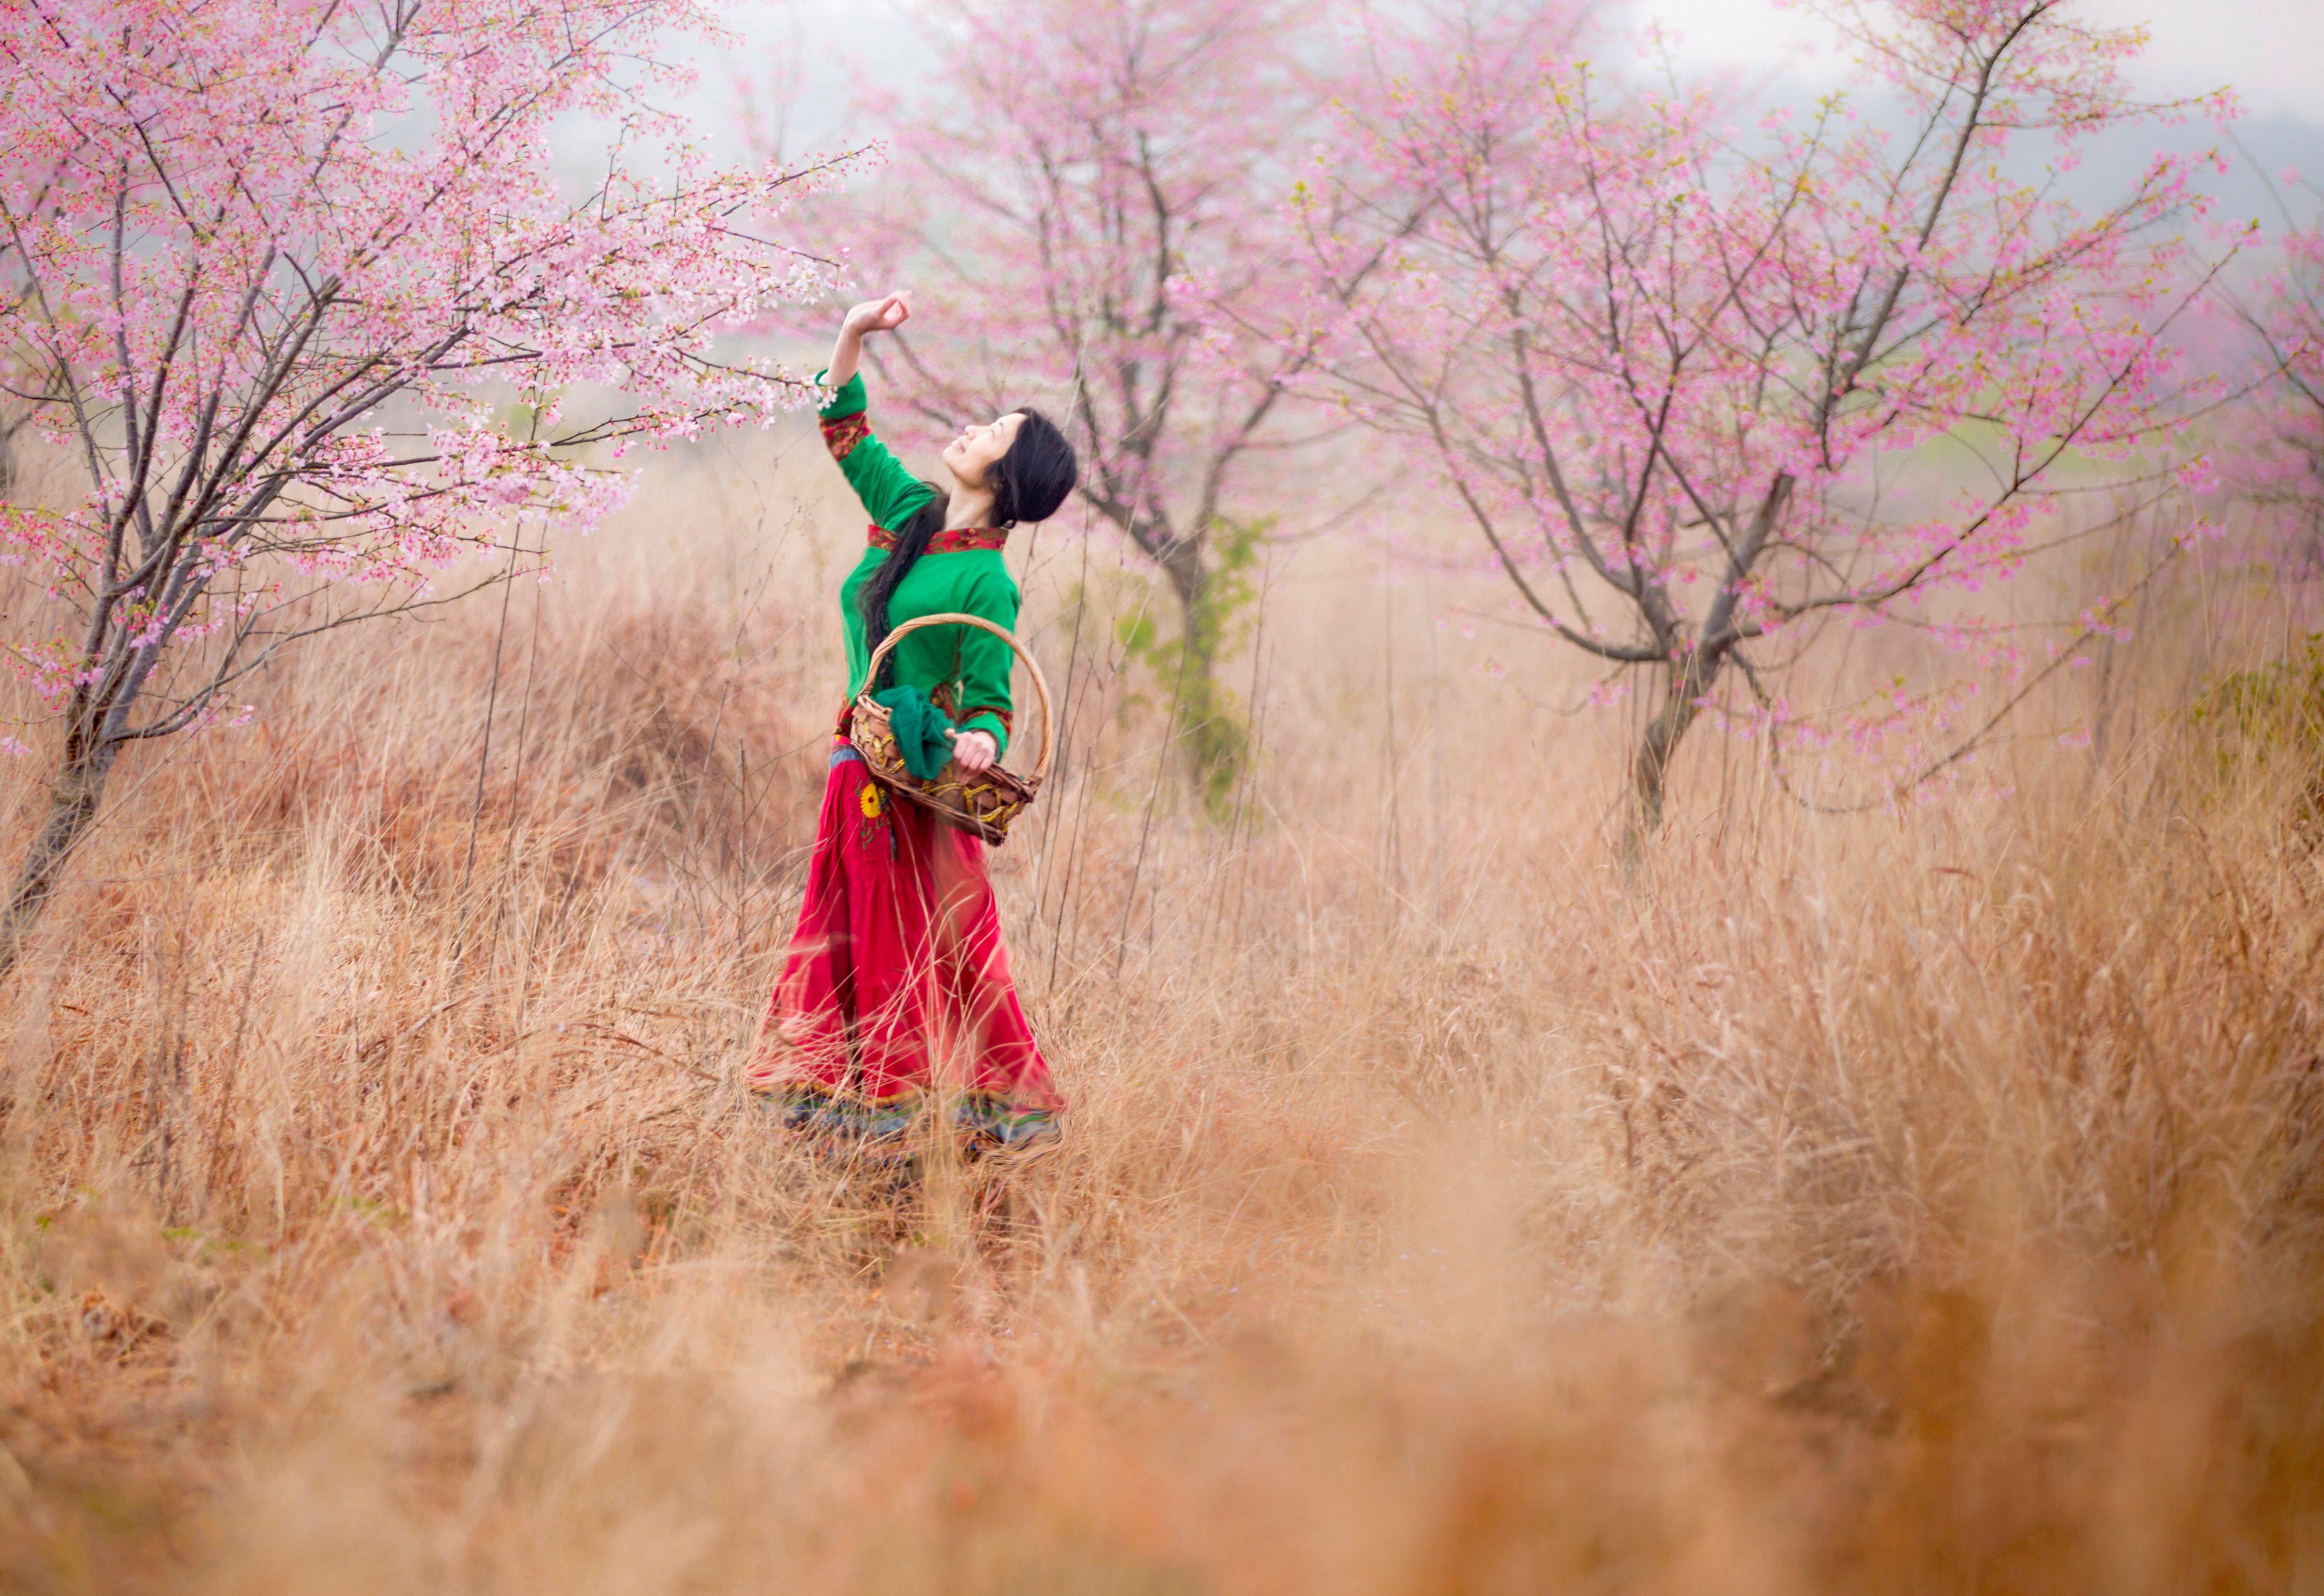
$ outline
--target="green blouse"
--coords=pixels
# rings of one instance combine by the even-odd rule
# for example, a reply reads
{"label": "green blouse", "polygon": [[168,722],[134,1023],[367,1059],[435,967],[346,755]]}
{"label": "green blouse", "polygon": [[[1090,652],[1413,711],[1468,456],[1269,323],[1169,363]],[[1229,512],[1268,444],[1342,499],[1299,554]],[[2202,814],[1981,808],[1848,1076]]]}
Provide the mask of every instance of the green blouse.
{"label": "green blouse", "polygon": [[[833,401],[819,411],[825,443],[872,520],[870,545],[842,586],[840,596],[849,670],[849,702],[862,689],[870,655],[858,599],[862,587],[887,558],[894,531],[933,496],[933,486],[912,476],[870,429],[865,389],[860,373],[838,389]],[[976,628],[953,626],[924,628],[907,636],[892,652],[894,684],[918,687],[933,696],[947,687],[962,728],[986,731],[1005,750],[1009,738],[1014,653],[1005,642]],[[923,615],[949,612],[971,613],[1014,632],[1020,603],[1020,594],[1003,560],[1006,530],[982,528],[941,530],[899,584],[888,604],[890,628]]]}

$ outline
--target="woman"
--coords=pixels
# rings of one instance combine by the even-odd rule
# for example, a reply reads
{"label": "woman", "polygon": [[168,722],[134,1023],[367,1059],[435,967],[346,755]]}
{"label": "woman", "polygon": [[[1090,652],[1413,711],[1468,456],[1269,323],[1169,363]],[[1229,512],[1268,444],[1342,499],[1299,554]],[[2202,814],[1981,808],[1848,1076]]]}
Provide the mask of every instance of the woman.
{"label": "woman", "polygon": [[[752,1071],[753,1086],[776,1096],[787,1128],[825,1136],[890,1140],[908,1131],[934,1087],[957,1096],[956,1121],[975,1150],[1028,1149],[1055,1139],[1061,1102],[1015,993],[980,840],[881,789],[848,742],[843,706],[801,913],[769,1012],[770,1048]],[[825,442],[872,519],[867,549],[840,590],[849,669],[848,706],[864,687],[869,658],[893,626],[928,613],[967,611],[1014,631],[1020,597],[1001,552],[1011,527],[1051,516],[1074,487],[1078,466],[1068,439],[1040,412],[1024,408],[966,429],[942,452],[948,486],[915,480],[871,431],[858,365],[864,336],[898,328],[909,317],[908,295],[898,291],[848,311],[823,379],[836,393],[820,413]],[[1000,759],[1010,733],[1011,650],[981,629],[946,625],[911,632],[890,654],[881,686],[918,687],[960,721],[952,758],[969,772]]]}

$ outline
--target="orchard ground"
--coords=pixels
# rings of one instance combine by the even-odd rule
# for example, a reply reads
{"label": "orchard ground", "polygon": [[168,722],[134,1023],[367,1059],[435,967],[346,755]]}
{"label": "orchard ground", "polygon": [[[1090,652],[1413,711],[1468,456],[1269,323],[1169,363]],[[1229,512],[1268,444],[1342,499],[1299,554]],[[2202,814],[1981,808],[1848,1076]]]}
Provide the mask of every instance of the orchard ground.
{"label": "orchard ground", "polygon": [[[1061,703],[1060,772],[994,865],[1020,983],[1074,1107],[1066,1149],[1008,1185],[936,1156],[914,1196],[779,1142],[737,1084],[797,894],[839,690],[833,591],[862,532],[804,427],[656,466],[635,506],[539,585],[318,646],[263,681],[255,722],[135,758],[5,1001],[0,1094],[0,1583],[25,1591],[1332,1592],[2316,1590],[2324,1570],[2324,867],[2316,850],[2319,710],[2287,588],[2189,566],[2142,603],[2135,641],[2056,676],[1960,779],[1902,809],[1831,817],[1802,809],[1748,744],[1703,734],[1681,756],[1671,821],[1635,873],[1617,846],[1631,706],[1568,712],[1588,678],[1495,623],[1439,630],[1434,613],[1502,597],[1332,544],[1278,551],[1226,682],[1246,699],[1258,773],[1222,817],[1204,814],[1167,752],[1169,689],[1120,668],[1118,623],[1157,594],[1106,540],[1019,533],[1029,623]],[[1916,663],[1902,641],[1837,635],[1835,666],[1875,680]],[[7,842],[21,846],[41,798],[37,759],[7,767]],[[1794,783],[1845,797],[1846,761]],[[2047,592],[2107,577],[2061,564]]]}

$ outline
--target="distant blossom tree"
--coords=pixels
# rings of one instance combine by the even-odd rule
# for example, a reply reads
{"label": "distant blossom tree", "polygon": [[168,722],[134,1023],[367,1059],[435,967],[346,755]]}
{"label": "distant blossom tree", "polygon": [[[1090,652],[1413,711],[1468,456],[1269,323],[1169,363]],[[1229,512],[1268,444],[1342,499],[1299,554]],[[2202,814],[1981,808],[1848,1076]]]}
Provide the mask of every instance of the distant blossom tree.
{"label": "distant blossom tree", "polygon": [[[2291,556],[2310,576],[2324,560],[2324,206],[2318,206],[2304,221],[2287,208],[2278,259],[2249,294],[2237,296],[2236,311],[2257,344],[2269,374],[2253,396],[2248,426],[2241,432],[2234,485],[2282,516],[2299,546]],[[2314,201],[2316,190],[2293,180],[2294,191]]]}
{"label": "distant blossom tree", "polygon": [[1298,237],[1284,208],[1297,156],[1317,133],[1327,88],[1314,71],[1323,41],[1314,0],[932,0],[922,11],[939,43],[939,69],[903,89],[877,91],[869,108],[885,123],[893,164],[853,225],[856,268],[873,287],[907,282],[925,290],[932,331],[880,352],[881,400],[946,429],[1047,393],[1063,395],[1084,463],[1081,499],[1159,568],[1178,613],[1176,643],[1147,646],[1179,706],[1192,766],[1214,793],[1240,760],[1240,733],[1216,670],[1258,540],[1274,517],[1321,521],[1266,469],[1317,431],[1317,416],[1290,417],[1285,394],[1311,352],[1295,341],[1256,335],[1259,302],[1277,294],[1298,257]]}
{"label": "distant blossom tree", "polygon": [[[2068,529],[2058,503],[2110,486],[2167,492],[2173,476],[2182,408],[2164,333],[2198,280],[2180,222],[2200,208],[2189,161],[2161,156],[2094,215],[2070,205],[2056,182],[2093,137],[2225,105],[2146,106],[2129,97],[2120,72],[2143,34],[2090,24],[2066,0],[1834,0],[1814,8],[1857,50],[1858,86],[1885,92],[1877,116],[1836,94],[1799,115],[1779,108],[1737,132],[1728,95],[1499,50],[1442,20],[1376,48],[1383,69],[1346,102],[1342,130],[1307,191],[1318,323],[1334,325],[1333,383],[1342,403],[1411,439],[1456,495],[1496,569],[1539,627],[1621,674],[1649,672],[1655,694],[1631,760],[1633,844],[1660,825],[1672,758],[1729,673],[1743,678],[1779,736],[1888,735],[1915,709],[1900,684],[1838,728],[1797,711],[1779,674],[1819,617],[1913,621],[2006,669],[2015,646],[1967,599]],[[1408,229],[1382,270],[1371,264],[1382,231]]]}
{"label": "distant blossom tree", "polygon": [[[760,239],[763,218],[816,173],[709,171],[678,124],[640,97],[669,79],[661,41],[708,23],[693,0],[11,0],[0,28],[0,385],[86,473],[86,496],[64,509],[0,508],[0,557],[23,568],[9,653],[55,728],[52,793],[0,916],[0,971],[13,964],[129,743],[187,732],[231,709],[226,695],[291,641],[432,601],[429,580],[462,555],[500,549],[520,512],[585,528],[622,498],[626,479],[583,458],[586,446],[687,437],[704,426],[765,420],[813,393],[772,366],[724,358],[713,338],[783,299],[822,295],[825,271]],[[552,181],[548,128],[574,113],[608,119],[618,131],[578,194]],[[568,420],[558,395],[581,383],[618,396]]]}

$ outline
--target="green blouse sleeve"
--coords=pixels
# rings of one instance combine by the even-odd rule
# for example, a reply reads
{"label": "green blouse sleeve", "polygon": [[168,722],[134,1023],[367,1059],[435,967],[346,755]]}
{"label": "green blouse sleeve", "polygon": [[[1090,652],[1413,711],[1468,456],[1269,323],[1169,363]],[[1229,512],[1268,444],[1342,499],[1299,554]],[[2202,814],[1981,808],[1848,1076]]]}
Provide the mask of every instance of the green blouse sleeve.
{"label": "green blouse sleeve", "polygon": [[[870,429],[865,389],[860,371],[839,387],[833,401],[818,411],[825,442],[874,524],[891,530],[899,528],[933,495],[928,484],[912,476]],[[817,373],[818,383],[825,374]]]}
{"label": "green blouse sleeve", "polygon": [[[1009,644],[980,629],[962,627],[957,675],[962,729],[989,732],[1004,752],[1009,743],[1012,707],[1011,677],[1016,660]],[[964,608],[1014,632],[1019,607],[1019,591],[1003,568],[981,574],[971,586]]]}

